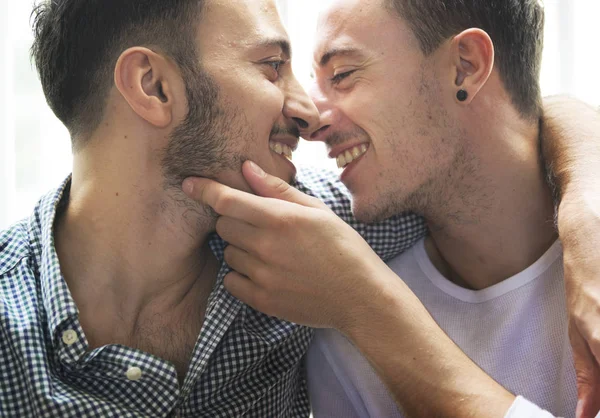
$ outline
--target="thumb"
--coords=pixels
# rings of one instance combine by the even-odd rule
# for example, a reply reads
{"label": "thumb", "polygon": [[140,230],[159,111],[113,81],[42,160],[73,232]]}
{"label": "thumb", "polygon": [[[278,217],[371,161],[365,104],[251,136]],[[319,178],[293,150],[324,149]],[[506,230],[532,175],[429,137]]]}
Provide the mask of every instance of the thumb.
{"label": "thumb", "polygon": [[286,182],[279,178],[268,174],[252,161],[246,161],[242,168],[243,174],[249,185],[256,194],[263,197],[277,199],[299,204],[303,206],[329,210],[327,206],[319,200],[305,194],[291,186]]}

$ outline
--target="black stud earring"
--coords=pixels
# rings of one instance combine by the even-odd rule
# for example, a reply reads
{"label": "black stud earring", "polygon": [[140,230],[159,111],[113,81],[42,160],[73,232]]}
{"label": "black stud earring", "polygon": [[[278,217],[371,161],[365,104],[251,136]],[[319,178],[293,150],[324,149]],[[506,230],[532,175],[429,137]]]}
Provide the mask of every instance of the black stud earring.
{"label": "black stud earring", "polygon": [[461,102],[462,102],[466,101],[468,97],[468,92],[462,89],[458,91],[457,95],[457,99]]}

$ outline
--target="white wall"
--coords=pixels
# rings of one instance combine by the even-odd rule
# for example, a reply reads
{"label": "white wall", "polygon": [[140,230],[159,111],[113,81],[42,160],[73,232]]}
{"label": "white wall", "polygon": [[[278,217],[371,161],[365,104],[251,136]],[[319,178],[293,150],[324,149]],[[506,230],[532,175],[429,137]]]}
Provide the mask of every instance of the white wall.
{"label": "white wall", "polygon": [[[13,109],[9,102],[10,94],[0,94],[0,229],[8,220],[13,218],[12,210],[15,200],[15,162],[13,134],[13,124],[9,122],[13,120]],[[0,66],[0,91],[5,92],[11,90],[10,81],[13,77],[10,73],[12,67],[11,62],[12,56],[9,52],[12,43],[10,37],[0,29],[0,56],[2,59]],[[0,2],[0,28],[7,28],[9,19],[8,2]]]}
{"label": "white wall", "polygon": [[[69,173],[71,165],[70,140],[67,132],[46,105],[37,76],[29,60],[29,48],[32,41],[30,18],[33,0],[0,0],[0,102],[0,229],[29,214],[38,198],[49,189],[54,187]],[[546,0],[547,17],[546,46],[542,79],[542,87],[545,94],[568,93],[594,104],[600,105],[600,0]],[[299,79],[305,86],[309,85],[317,10],[332,0],[277,0],[292,40],[294,52],[294,68]],[[303,144],[294,158],[298,163],[334,166],[327,158],[322,144]]]}

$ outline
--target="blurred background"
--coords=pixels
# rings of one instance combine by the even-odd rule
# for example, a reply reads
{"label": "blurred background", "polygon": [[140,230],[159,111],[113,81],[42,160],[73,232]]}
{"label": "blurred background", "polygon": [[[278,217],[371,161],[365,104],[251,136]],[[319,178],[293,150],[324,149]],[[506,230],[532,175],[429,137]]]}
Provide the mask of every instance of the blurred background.
{"label": "blurred background", "polygon": [[[33,0],[0,0],[0,113],[0,230],[20,219],[29,215],[40,196],[60,183],[70,173],[71,161],[70,139],[66,130],[47,107],[37,75],[30,61],[29,50],[32,40],[30,17]],[[543,95],[567,93],[600,107],[600,0],[546,0],[546,39],[542,78]],[[299,80],[307,87],[310,83],[312,50],[317,15],[320,8],[327,5],[332,0],[277,0],[294,47],[294,69]],[[326,165],[333,168],[333,163],[327,159],[321,144],[303,143],[294,158],[297,164]]]}

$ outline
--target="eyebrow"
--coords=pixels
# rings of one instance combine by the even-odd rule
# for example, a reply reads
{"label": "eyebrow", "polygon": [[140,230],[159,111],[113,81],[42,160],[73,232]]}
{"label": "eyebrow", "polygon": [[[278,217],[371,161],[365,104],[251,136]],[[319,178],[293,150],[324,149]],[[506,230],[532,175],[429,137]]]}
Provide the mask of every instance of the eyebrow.
{"label": "eyebrow", "polygon": [[346,48],[336,48],[332,49],[323,55],[319,63],[320,66],[323,67],[327,65],[331,59],[337,56],[342,56],[361,55],[360,51],[355,48],[350,47]]}
{"label": "eyebrow", "polygon": [[283,38],[270,38],[268,39],[264,39],[258,42],[254,47],[260,48],[264,48],[264,49],[277,47],[281,49],[283,54],[289,58],[291,57],[291,44],[287,39]]}

